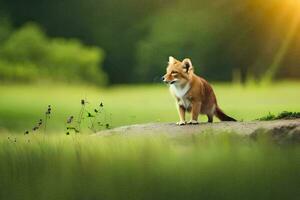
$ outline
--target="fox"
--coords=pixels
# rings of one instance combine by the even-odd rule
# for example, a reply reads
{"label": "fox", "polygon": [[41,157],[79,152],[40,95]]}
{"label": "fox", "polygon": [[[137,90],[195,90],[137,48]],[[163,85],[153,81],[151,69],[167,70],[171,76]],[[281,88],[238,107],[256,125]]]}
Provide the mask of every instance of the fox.
{"label": "fox", "polygon": [[[237,121],[237,120],[225,114],[220,108],[217,103],[216,96],[211,85],[203,78],[199,76],[194,73],[194,67],[190,58],[186,58],[180,61],[170,55],[166,70],[166,74],[162,78],[163,82],[169,85],[169,89],[173,97],[175,97],[177,110],[179,115],[179,120],[176,124],[181,126],[188,124],[199,124],[198,120],[198,116],[201,114],[207,115],[208,123],[213,123],[213,117],[215,116],[222,121]],[[187,124],[185,117],[186,112],[191,113],[191,119]]]}

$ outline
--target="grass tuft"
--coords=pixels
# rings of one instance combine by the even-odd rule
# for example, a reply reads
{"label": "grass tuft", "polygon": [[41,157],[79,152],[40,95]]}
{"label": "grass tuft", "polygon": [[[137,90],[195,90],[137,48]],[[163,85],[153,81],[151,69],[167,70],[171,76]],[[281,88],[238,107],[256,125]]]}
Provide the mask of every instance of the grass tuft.
{"label": "grass tuft", "polygon": [[275,115],[269,112],[269,114],[263,117],[257,119],[257,120],[262,121],[269,121],[273,120],[286,119],[295,119],[300,118],[300,112],[292,112],[284,111],[282,112],[277,115]]}

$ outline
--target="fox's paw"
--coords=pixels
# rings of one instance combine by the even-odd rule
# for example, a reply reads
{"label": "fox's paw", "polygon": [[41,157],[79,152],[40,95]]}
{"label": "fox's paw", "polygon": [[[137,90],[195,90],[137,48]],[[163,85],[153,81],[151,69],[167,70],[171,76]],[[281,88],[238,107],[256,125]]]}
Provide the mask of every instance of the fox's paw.
{"label": "fox's paw", "polygon": [[187,124],[186,123],[185,121],[184,121],[180,121],[175,124],[182,126]]}
{"label": "fox's paw", "polygon": [[191,120],[187,123],[190,124],[195,125],[199,124],[199,122],[195,120]]}

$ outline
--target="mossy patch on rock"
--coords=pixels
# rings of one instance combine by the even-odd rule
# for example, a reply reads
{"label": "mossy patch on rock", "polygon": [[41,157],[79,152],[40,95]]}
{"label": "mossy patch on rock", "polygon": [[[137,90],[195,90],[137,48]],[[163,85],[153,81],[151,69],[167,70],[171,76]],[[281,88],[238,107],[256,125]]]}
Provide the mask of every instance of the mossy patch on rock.
{"label": "mossy patch on rock", "polygon": [[264,121],[276,120],[283,119],[295,119],[300,118],[300,112],[294,112],[284,111],[280,113],[277,115],[273,115],[275,114],[270,113],[267,115],[263,117],[257,119],[257,120]]}

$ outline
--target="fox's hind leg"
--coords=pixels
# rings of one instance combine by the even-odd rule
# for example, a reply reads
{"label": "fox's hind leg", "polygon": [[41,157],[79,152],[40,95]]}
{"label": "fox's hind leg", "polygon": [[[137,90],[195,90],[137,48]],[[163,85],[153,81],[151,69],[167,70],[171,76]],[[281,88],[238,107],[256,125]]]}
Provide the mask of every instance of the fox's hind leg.
{"label": "fox's hind leg", "polygon": [[207,114],[208,119],[208,123],[213,123],[213,115],[209,114]]}
{"label": "fox's hind leg", "polygon": [[208,123],[213,123],[213,119],[215,111],[216,105],[213,105],[209,113],[207,113]]}

